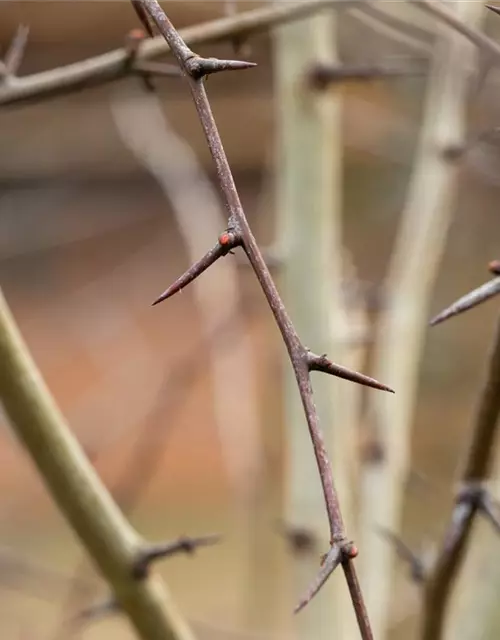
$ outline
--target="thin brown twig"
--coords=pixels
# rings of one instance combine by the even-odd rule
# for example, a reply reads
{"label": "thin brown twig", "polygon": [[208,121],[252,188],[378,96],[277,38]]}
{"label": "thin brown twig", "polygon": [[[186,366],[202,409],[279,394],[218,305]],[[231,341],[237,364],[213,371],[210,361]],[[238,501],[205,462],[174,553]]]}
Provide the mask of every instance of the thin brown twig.
{"label": "thin brown twig", "polygon": [[156,0],[139,0],[165,38],[187,79],[198,114],[216,169],[219,185],[228,216],[228,234],[234,234],[245,252],[272,311],[288,351],[297,381],[318,465],[328,516],[332,549],[338,548],[338,553],[345,572],[362,637],[367,640],[373,638],[361,591],[352,561],[354,547],[346,536],[339,503],[333,480],[331,467],[321,431],[314,402],[310,377],[312,366],[311,356],[300,340],[285,308],[245,216],[206,93],[204,77],[209,73],[223,69],[244,68],[250,65],[235,62],[201,58],[190,49],[176,30]]}
{"label": "thin brown twig", "polygon": [[482,390],[472,436],[472,442],[468,452],[462,477],[463,488],[457,496],[451,521],[441,546],[435,566],[426,583],[424,595],[424,616],[421,640],[438,640],[442,637],[446,614],[454,582],[465,556],[470,538],[474,520],[481,511],[481,486],[488,477],[494,457],[494,448],[500,411],[500,318],[497,325],[486,381]]}

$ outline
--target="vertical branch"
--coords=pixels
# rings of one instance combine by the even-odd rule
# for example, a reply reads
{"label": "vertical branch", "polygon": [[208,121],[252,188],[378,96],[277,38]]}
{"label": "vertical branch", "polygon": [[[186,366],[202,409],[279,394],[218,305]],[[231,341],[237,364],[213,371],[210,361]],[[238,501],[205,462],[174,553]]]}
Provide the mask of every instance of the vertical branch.
{"label": "vertical branch", "polygon": [[[418,374],[424,340],[430,298],[444,247],[451,216],[452,200],[456,190],[457,165],[445,152],[464,142],[467,72],[474,55],[472,47],[458,34],[443,27],[436,46],[428,87],[421,135],[406,202],[386,282],[386,309],[379,323],[375,356],[375,372],[398,386],[398,393],[395,402],[388,403],[384,397],[372,397],[371,412],[384,454],[384,461],[368,466],[364,475],[363,536],[362,582],[367,591],[368,607],[374,623],[374,635],[380,640],[387,636],[391,598],[392,551],[373,531],[373,525],[379,524],[395,532],[399,532],[405,480],[409,464],[410,440],[418,381]],[[477,22],[482,11],[481,3],[454,2],[456,13],[472,24]]]}
{"label": "vertical branch", "polygon": [[332,470],[312,392],[311,371],[318,371],[379,389],[392,392],[389,387],[371,378],[331,362],[325,355],[319,356],[313,353],[303,345],[277,289],[245,215],[209,102],[204,81],[208,74],[229,70],[247,69],[254,65],[247,62],[220,60],[213,58],[202,58],[189,49],[156,0],[139,0],[147,9],[159,30],[167,41],[187,80],[215,167],[220,189],[228,216],[228,230],[219,236],[217,244],[172,284],[153,304],[159,303],[170,297],[193,281],[233,248],[242,247],[247,257],[269,305],[289,355],[299,390],[320,477],[330,532],[330,549],[307,596],[302,599],[295,611],[301,610],[314,596],[338,566],[342,566],[361,636],[365,640],[372,640],[373,636],[354,562],[359,551],[346,534],[340,504],[333,477]]}
{"label": "vertical branch", "polygon": [[28,351],[2,294],[0,292],[0,396],[13,428],[30,455],[48,489],[96,565],[114,591],[116,598],[140,637],[146,640],[192,640],[191,632],[159,582],[153,578],[135,579],[134,574],[135,563],[143,547],[142,542],[124,518],[81,450],[43,381]]}
{"label": "vertical branch", "polygon": [[480,399],[471,442],[466,459],[462,476],[463,491],[457,497],[452,519],[438,556],[435,567],[427,582],[424,597],[424,615],[421,640],[440,640],[443,636],[447,611],[455,580],[462,565],[470,541],[474,520],[481,507],[479,488],[489,475],[494,461],[494,455],[500,409],[500,318],[497,325],[487,376]]}
{"label": "vertical branch", "polygon": [[[313,83],[314,68],[319,64],[334,65],[338,62],[335,39],[336,15],[324,12],[298,23],[277,28],[274,37],[275,61],[277,152],[276,179],[279,228],[278,241],[284,256],[282,285],[283,298],[298,331],[310,348],[326,350],[345,362],[346,318],[341,289],[342,267],[342,239],[341,235],[342,187],[341,98],[332,90],[318,90]],[[325,521],[320,488],[312,457],[305,455],[309,448],[307,434],[304,430],[301,402],[293,372],[287,370],[285,382],[285,412],[287,459],[285,518],[292,530],[307,530],[319,548],[328,544],[323,533]],[[342,395],[346,389],[346,382],[314,379],[315,398],[332,462],[344,517],[352,530],[352,489],[348,482],[348,467],[354,455],[355,432],[345,419]],[[345,604],[345,592],[338,581],[333,580],[316,605],[299,618],[298,626],[301,638],[351,637],[354,620]],[[318,547],[312,552],[297,552],[294,560],[295,576],[293,583],[300,591],[306,576],[312,574],[317,563]]]}

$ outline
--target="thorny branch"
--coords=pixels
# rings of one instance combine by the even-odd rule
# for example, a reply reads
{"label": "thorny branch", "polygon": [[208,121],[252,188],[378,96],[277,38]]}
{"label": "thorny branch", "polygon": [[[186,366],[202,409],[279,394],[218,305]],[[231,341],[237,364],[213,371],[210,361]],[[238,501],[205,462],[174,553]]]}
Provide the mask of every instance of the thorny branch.
{"label": "thorny branch", "polygon": [[[325,562],[323,566],[327,574],[323,582],[338,564],[342,564],[351,595],[361,634],[364,639],[371,639],[372,635],[362,595],[352,560],[357,554],[357,550],[347,538],[332,475],[331,467],[321,431],[313,398],[310,374],[311,370],[320,370],[336,375],[340,373],[364,384],[390,390],[374,380],[353,372],[347,372],[330,362],[323,356],[316,356],[310,353],[300,340],[290,319],[246,219],[210,106],[204,83],[204,77],[210,73],[226,70],[250,68],[252,63],[201,58],[190,49],[176,30],[156,0],[138,0],[152,19],[167,42],[188,82],[198,115],[215,165],[221,192],[228,216],[228,230],[220,236],[217,245],[182,277],[159,298],[164,299],[196,277],[222,255],[222,249],[241,245],[259,282],[282,335],[295,373],[318,466],[328,515],[332,547],[326,558],[338,558],[337,562]],[[304,606],[320,588],[314,583],[312,590],[298,607]]]}
{"label": "thorny branch", "polygon": [[447,608],[455,578],[463,561],[469,541],[474,520],[478,514],[483,513],[498,530],[500,522],[492,500],[484,488],[493,461],[495,440],[497,435],[497,425],[500,412],[500,318],[497,325],[486,381],[481,394],[470,447],[467,456],[462,477],[462,488],[456,496],[454,510],[435,565],[425,585],[424,598],[424,619],[421,640],[437,640],[442,637]]}

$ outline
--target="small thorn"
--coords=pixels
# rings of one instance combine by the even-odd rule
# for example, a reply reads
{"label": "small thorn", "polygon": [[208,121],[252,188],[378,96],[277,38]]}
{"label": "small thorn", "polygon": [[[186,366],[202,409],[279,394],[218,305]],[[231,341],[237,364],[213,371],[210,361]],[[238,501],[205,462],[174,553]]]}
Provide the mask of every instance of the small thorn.
{"label": "small thorn", "polygon": [[468,293],[459,299],[443,311],[437,315],[430,321],[430,325],[434,326],[452,317],[460,314],[484,302],[500,293],[500,276],[484,284],[471,292]]}
{"label": "small thorn", "polygon": [[216,544],[221,541],[221,536],[212,534],[198,537],[192,537],[184,536],[175,541],[150,545],[145,548],[140,550],[134,563],[133,573],[135,578],[140,579],[144,578],[147,574],[148,569],[151,563],[159,559],[166,558],[179,553],[193,554],[197,548]]}
{"label": "small thorn", "polygon": [[206,255],[193,265],[156,299],[151,305],[154,306],[174,295],[193,281],[221,257],[226,255],[231,249],[239,245],[241,242],[240,236],[232,231],[227,231],[220,235],[217,245],[205,254]]}
{"label": "small thorn", "polygon": [[500,8],[493,5],[490,5],[489,4],[485,5],[486,8],[499,15],[500,15]]}
{"label": "small thorn", "polygon": [[29,31],[29,27],[26,25],[20,25],[5,55],[3,63],[3,74],[8,77],[17,75],[23,59],[28,39]]}
{"label": "small thorn", "polygon": [[295,614],[299,613],[317,594],[327,581],[331,574],[332,574],[342,561],[343,557],[343,551],[342,547],[336,544],[331,547],[329,552],[322,558],[321,567],[314,581],[311,585],[306,595],[298,603],[294,610]]}
{"label": "small thorn", "polygon": [[141,4],[138,0],[131,0],[134,9],[141,23],[150,37],[152,38],[154,35],[153,29],[153,25],[149,16],[146,12]]}
{"label": "small thorn", "polygon": [[414,551],[407,546],[399,536],[384,527],[378,526],[377,529],[378,533],[386,539],[393,547],[398,557],[409,565],[411,578],[417,583],[421,583],[425,581],[426,573],[424,563]]}
{"label": "small thorn", "polygon": [[308,351],[307,356],[308,367],[310,371],[319,371],[372,388],[389,392],[394,393],[393,389],[370,377],[341,366],[332,362],[324,355],[319,356]]}
{"label": "small thorn", "polygon": [[257,66],[256,63],[243,61],[229,60],[222,60],[215,58],[203,58],[195,54],[186,61],[186,69],[191,76],[196,79],[212,74],[224,71],[232,71],[248,69]]}
{"label": "small thorn", "polygon": [[480,506],[480,510],[492,525],[495,528],[496,532],[500,534],[500,507],[487,491],[484,491],[481,499]]}

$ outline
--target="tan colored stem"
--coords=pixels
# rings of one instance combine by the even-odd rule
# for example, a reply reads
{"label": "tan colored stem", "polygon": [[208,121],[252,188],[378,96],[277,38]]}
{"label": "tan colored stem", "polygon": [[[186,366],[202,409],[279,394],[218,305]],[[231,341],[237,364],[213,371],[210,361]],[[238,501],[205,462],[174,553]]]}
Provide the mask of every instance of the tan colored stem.
{"label": "tan colored stem", "polygon": [[[276,104],[277,116],[277,202],[280,225],[278,238],[285,257],[283,268],[283,298],[297,330],[310,349],[329,352],[338,362],[346,362],[346,317],[342,297],[342,241],[341,232],[342,210],[342,172],[341,99],[335,91],[317,91],[308,80],[308,74],[316,63],[334,64],[338,61],[335,42],[336,16],[331,13],[323,13],[277,29],[274,38],[277,94]],[[324,508],[313,457],[303,454],[309,449],[308,434],[304,427],[303,411],[293,372],[287,371],[285,383],[285,419],[287,430],[287,468],[285,516],[289,526],[309,530],[319,545],[314,553],[296,554],[294,585],[299,596],[318,569],[318,553],[328,551],[329,542],[324,535]],[[347,413],[351,392],[354,400],[360,389],[343,381],[315,375],[313,379],[314,395],[327,445],[330,453],[344,518],[352,525],[352,486],[349,482],[349,462],[355,441]],[[356,636],[355,621],[348,606],[347,591],[340,582],[333,580],[324,587],[315,607],[301,612],[296,621],[300,637],[320,640],[338,636],[344,638]]]}
{"label": "tan colored stem", "polygon": [[78,444],[45,384],[18,329],[4,297],[0,291],[0,395],[13,429],[31,457],[54,500],[109,585],[139,636],[145,640],[192,640],[193,636],[167,592],[156,578],[133,579],[133,566],[142,542],[117,507]]}

